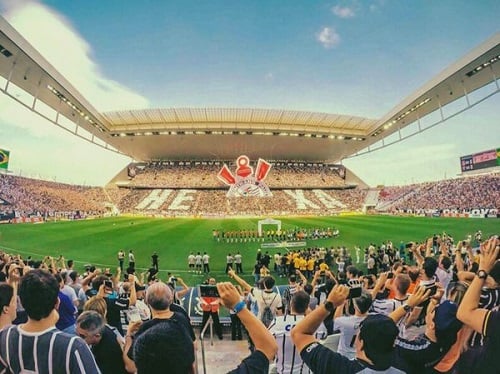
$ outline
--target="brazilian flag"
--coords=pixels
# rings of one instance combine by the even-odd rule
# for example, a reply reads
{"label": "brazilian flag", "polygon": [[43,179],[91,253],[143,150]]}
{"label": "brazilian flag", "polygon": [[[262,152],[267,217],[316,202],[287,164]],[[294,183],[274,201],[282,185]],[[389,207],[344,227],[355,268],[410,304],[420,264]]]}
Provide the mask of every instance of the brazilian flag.
{"label": "brazilian flag", "polygon": [[8,167],[10,151],[0,149],[0,169],[8,169]]}

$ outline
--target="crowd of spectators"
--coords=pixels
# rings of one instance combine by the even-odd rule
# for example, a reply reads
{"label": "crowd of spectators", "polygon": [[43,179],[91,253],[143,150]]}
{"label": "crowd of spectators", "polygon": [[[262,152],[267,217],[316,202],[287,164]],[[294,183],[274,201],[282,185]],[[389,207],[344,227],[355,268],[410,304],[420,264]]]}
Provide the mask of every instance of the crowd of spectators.
{"label": "crowd of spectators", "polygon": [[227,190],[194,190],[189,194],[194,200],[182,203],[189,209],[169,211],[168,207],[176,195],[176,190],[172,192],[162,204],[154,209],[149,206],[138,210],[137,206],[154,190],[144,189],[126,189],[130,192],[123,196],[118,204],[119,210],[124,212],[144,214],[187,215],[214,216],[249,216],[272,215],[280,216],[287,215],[335,214],[341,211],[360,211],[366,195],[366,191],[358,188],[341,190],[319,190],[323,193],[341,204],[326,208],[314,190],[300,190],[303,197],[315,205],[298,206],[294,195],[296,190],[272,190],[273,197],[259,197],[227,198]]}
{"label": "crowd of spectators", "polygon": [[[278,260],[280,267],[275,271],[290,278],[284,293],[278,293],[269,271],[251,285],[230,268],[227,274],[240,288],[228,282],[216,283],[212,277],[207,287],[217,288],[208,294],[211,315],[219,312],[219,303],[231,311],[231,321],[244,329],[249,339],[250,353],[233,372],[240,373],[268,373],[270,363],[274,363],[270,372],[328,372],[356,373],[368,369],[374,373],[496,373],[500,340],[498,333],[500,326],[500,241],[495,234],[484,240],[468,238],[456,240],[444,234],[431,236],[424,243],[414,243],[397,249],[389,242],[367,247],[367,257],[381,257],[378,269],[364,274],[359,264],[353,265],[345,248],[295,250]],[[162,282],[157,275],[145,277],[130,266],[124,275],[119,270],[88,268],[80,275],[72,261],[48,256],[39,260],[0,251],[0,371],[51,373],[54,366],[57,372],[74,373],[96,372],[111,373],[141,373],[166,370],[173,373],[196,373],[196,337],[189,315],[178,302],[178,292],[169,279]],[[258,251],[257,262],[271,257]],[[216,333],[223,339],[222,326],[216,326]],[[242,337],[242,331],[231,336],[236,340]]]}
{"label": "crowd of spectators", "polygon": [[[227,188],[220,187],[213,189],[200,189],[204,184],[203,174],[196,174],[190,165],[176,165],[167,167],[185,170],[186,183],[178,184],[190,188],[190,201],[182,203],[184,209],[168,209],[180,190],[176,188],[172,189],[168,197],[153,209],[150,205],[141,208],[140,204],[154,189],[110,186],[106,188],[80,186],[39,180],[4,174],[0,174],[0,198],[5,203],[0,206],[0,214],[10,213],[18,217],[36,216],[45,218],[60,217],[84,217],[90,215],[102,215],[107,212],[117,212],[152,215],[184,216],[221,216],[302,215],[335,214],[342,211],[361,211],[368,191],[360,188],[336,189],[308,189],[307,181],[296,177],[299,171],[288,171],[289,165],[280,168],[291,175],[301,189],[271,189],[273,197],[265,198],[257,197],[227,198]],[[383,211],[458,209],[463,210],[485,208],[500,209],[500,173],[396,187],[385,187],[380,191],[378,208]],[[221,165],[196,165],[196,168],[211,170],[209,174]],[[321,195],[329,200],[339,202],[330,206],[323,201]],[[323,168],[316,167],[316,177],[322,173]],[[301,199],[311,203],[299,205]],[[174,177],[178,181],[183,179],[179,177]],[[143,174],[139,171],[136,178]],[[157,190],[163,193],[167,190]]]}
{"label": "crowd of spectators", "polygon": [[[187,161],[183,162],[152,162],[140,167],[135,167],[131,177],[129,172],[129,187],[164,188],[190,188],[194,186],[200,188],[218,188],[224,185],[216,176],[224,164],[222,161],[216,162]],[[345,187],[345,181],[339,174],[338,167],[325,164],[298,162],[292,163],[283,162],[274,163],[265,181],[270,188],[322,188]],[[229,169],[234,172],[237,167],[234,163],[227,163]]]}
{"label": "crowd of spectators", "polygon": [[379,201],[385,205],[387,210],[401,210],[436,209],[440,210],[445,209],[451,209],[466,210],[482,208],[500,208],[500,173],[492,173],[492,174],[473,176],[405,186],[397,187],[390,187],[382,189],[379,195]]}
{"label": "crowd of spectators", "polygon": [[97,187],[88,187],[21,177],[7,174],[0,174],[0,198],[9,204],[0,207],[4,211],[15,211],[20,216],[30,216],[35,215],[53,217],[57,215],[74,215],[78,211],[82,215],[86,215],[90,214],[95,215],[102,214],[105,210],[105,202],[108,200],[105,195],[103,188]]}

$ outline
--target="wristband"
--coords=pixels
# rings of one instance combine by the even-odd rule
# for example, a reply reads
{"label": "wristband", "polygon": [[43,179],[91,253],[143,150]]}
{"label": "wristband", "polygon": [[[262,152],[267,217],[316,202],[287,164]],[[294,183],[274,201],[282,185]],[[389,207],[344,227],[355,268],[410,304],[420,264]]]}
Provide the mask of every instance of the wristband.
{"label": "wristband", "polygon": [[239,312],[245,308],[246,308],[246,303],[243,301],[241,301],[237,303],[232,310],[234,314],[238,314]]}

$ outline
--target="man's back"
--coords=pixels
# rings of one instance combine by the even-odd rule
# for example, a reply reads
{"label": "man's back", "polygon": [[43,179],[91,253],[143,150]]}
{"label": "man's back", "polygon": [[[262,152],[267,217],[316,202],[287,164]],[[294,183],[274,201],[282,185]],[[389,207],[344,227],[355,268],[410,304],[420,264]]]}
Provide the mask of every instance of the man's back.
{"label": "man's back", "polygon": [[[37,333],[24,332],[20,326],[11,326],[0,332],[0,372],[52,374],[53,373],[69,373],[73,374],[84,373],[98,373],[99,371],[93,356],[90,350],[86,344],[81,338],[64,333],[54,328]],[[21,356],[17,353],[21,351]]]}
{"label": "man's back", "polygon": [[117,338],[117,336],[110,326],[105,326],[105,327],[102,333],[102,338],[98,344],[93,345],[92,351],[100,369],[103,374],[109,373],[114,374],[126,373],[124,362],[122,356],[122,350]]}

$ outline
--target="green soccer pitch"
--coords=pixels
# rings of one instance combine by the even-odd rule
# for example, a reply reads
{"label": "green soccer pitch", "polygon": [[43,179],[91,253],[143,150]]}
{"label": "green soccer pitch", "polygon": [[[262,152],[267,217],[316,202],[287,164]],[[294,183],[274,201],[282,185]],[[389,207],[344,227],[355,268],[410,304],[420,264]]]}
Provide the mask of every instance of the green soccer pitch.
{"label": "green soccer pitch", "polygon": [[[187,272],[187,257],[190,252],[207,252],[211,257],[210,266],[213,274],[219,280],[224,280],[225,256],[229,253],[240,251],[243,257],[243,269],[250,281],[257,250],[262,242],[223,243],[213,239],[211,230],[216,229],[227,231],[240,230],[257,230],[258,219],[188,219],[180,218],[170,219],[154,218],[120,217],[67,222],[63,221],[39,224],[6,224],[0,226],[0,248],[10,253],[19,253],[25,258],[30,255],[35,259],[40,259],[47,255],[55,257],[62,255],[67,259],[74,259],[77,269],[82,270],[85,264],[90,263],[102,268],[109,267],[113,269],[118,266],[117,253],[122,248],[127,255],[129,248],[134,251],[136,258],[136,267],[141,271],[150,267],[151,263],[150,257],[155,250],[159,253],[160,278],[165,280],[167,271],[184,278],[187,283],[192,285],[200,282],[204,278]],[[307,228],[339,228],[340,234],[339,238],[329,239],[307,240],[307,247],[327,247],[344,245],[352,251],[354,245],[358,245],[363,249],[371,243],[379,244],[387,240],[392,240],[394,246],[399,246],[400,241],[422,241],[435,233],[440,234],[445,232],[454,237],[456,242],[481,229],[485,238],[492,234],[498,234],[499,226],[497,219],[469,219],[379,216],[344,216],[342,217],[301,217],[279,218],[282,222],[282,229]],[[285,249],[268,249],[271,255]]]}

